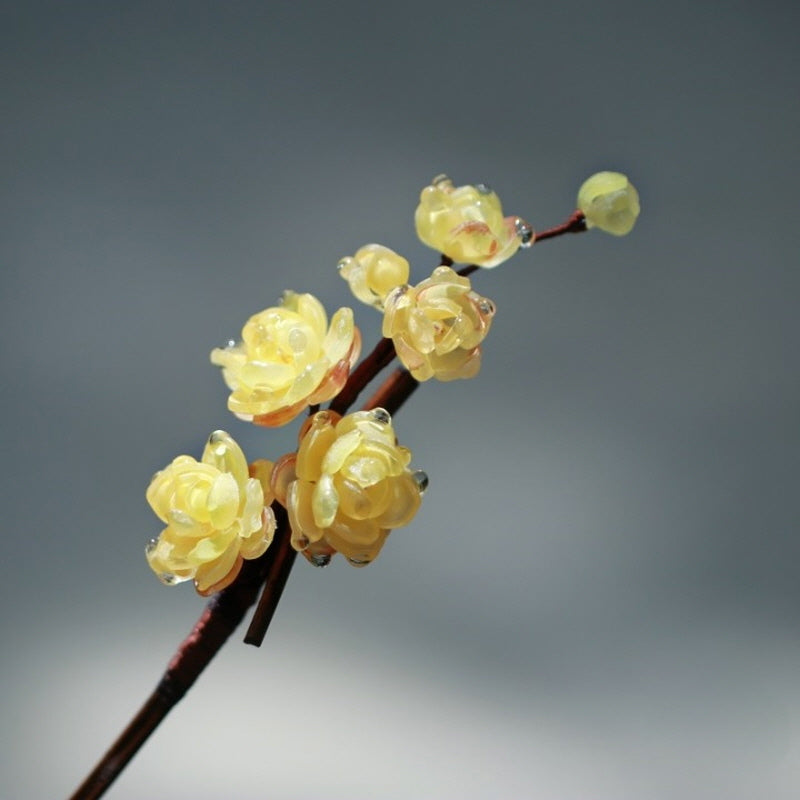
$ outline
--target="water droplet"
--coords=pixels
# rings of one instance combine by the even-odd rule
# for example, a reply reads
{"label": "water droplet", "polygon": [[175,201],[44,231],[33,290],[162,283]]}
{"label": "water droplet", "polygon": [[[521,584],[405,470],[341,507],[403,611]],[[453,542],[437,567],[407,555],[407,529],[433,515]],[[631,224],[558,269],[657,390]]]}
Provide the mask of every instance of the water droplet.
{"label": "water droplet", "polygon": [[288,342],[291,349],[296,353],[301,353],[306,349],[308,342],[305,334],[300,328],[294,328],[289,332]]}
{"label": "water droplet", "polygon": [[495,314],[496,310],[494,303],[490,300],[486,298],[482,298],[478,303],[478,307],[481,313],[488,316]]}
{"label": "water droplet", "polygon": [[479,183],[474,186],[479,193],[485,195],[491,194],[493,190],[491,188],[488,184],[484,183]]}
{"label": "water droplet", "polygon": [[417,470],[412,473],[412,478],[418,489],[421,495],[425,492],[429,484],[429,477],[423,470]]}
{"label": "water droplet", "polygon": [[531,225],[523,219],[518,217],[515,221],[515,230],[517,235],[521,241],[520,246],[523,248],[528,248],[534,243],[534,231]]}
{"label": "water droplet", "polygon": [[360,559],[352,557],[348,557],[347,560],[352,566],[360,567],[369,564],[371,560],[369,559]]}
{"label": "water droplet", "polygon": [[317,553],[309,556],[309,560],[312,565],[321,568],[328,566],[331,561],[331,554],[325,553]]}
{"label": "water droplet", "polygon": [[382,408],[375,408],[372,412],[373,419],[377,422],[384,424],[389,424],[391,421],[391,416],[388,411]]}
{"label": "water droplet", "polygon": [[439,187],[443,187],[447,185],[452,185],[452,182],[448,175],[442,173],[435,176],[431,182],[433,186]]}
{"label": "water droplet", "polygon": [[145,550],[146,555],[152,554],[155,550],[158,544],[158,538],[152,538],[146,543]]}
{"label": "water droplet", "polygon": [[177,576],[171,573],[159,573],[158,576],[159,580],[166,585],[173,585],[179,582]]}

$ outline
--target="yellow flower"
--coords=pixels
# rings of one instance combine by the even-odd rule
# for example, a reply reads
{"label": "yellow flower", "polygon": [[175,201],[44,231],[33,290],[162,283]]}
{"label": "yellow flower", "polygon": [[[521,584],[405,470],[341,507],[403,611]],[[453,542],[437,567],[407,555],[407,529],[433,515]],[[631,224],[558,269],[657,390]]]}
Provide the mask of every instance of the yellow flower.
{"label": "yellow flower", "polygon": [[424,381],[434,377],[443,381],[474,377],[480,369],[481,355],[480,344],[488,333],[495,310],[494,303],[472,291],[469,279],[459,275],[452,268],[443,266],[435,269],[430,277],[415,287],[404,286],[393,291],[387,299],[383,324],[383,335],[392,339],[399,359],[417,381]]}
{"label": "yellow flower", "polygon": [[584,213],[587,228],[595,227],[620,237],[630,232],[640,212],[640,205],[638,193],[626,176],[620,173],[605,171],[593,175],[584,182],[580,188],[577,201],[578,208]]}
{"label": "yellow flower", "polygon": [[422,191],[415,215],[416,231],[422,242],[460,263],[473,263],[482,267],[495,267],[509,258],[521,247],[528,247],[533,243],[534,233],[530,225],[519,217],[511,216],[504,218],[499,198],[490,188],[482,184],[454,187],[448,176],[439,176]]}
{"label": "yellow flower", "polygon": [[310,418],[301,430],[299,451],[279,459],[273,471],[272,486],[277,498],[287,509],[293,546],[317,566],[325,566],[335,552],[341,552],[353,566],[363,566],[376,558],[391,530],[408,524],[417,512],[428,479],[423,473],[409,470],[411,451],[397,445],[389,413],[382,409],[354,413],[341,418],[336,412],[322,411]]}
{"label": "yellow flower", "polygon": [[387,247],[377,244],[368,244],[359,249],[354,256],[343,258],[338,265],[339,273],[348,283],[355,297],[366,304],[382,309],[386,295],[398,286],[408,283],[409,273],[409,264],[407,260]]}
{"label": "yellow flower", "polygon": [[259,425],[272,427],[282,425],[292,420],[308,406],[330,400],[341,390],[360,352],[360,334],[354,323],[351,308],[341,308],[334,314],[328,327],[326,313],[321,303],[312,295],[286,292],[280,307],[271,307],[251,317],[243,328],[241,342],[212,350],[211,363],[222,367],[224,379],[231,391],[227,407],[239,418]]}
{"label": "yellow flower", "polygon": [[147,490],[146,497],[157,516],[167,525],[158,538],[151,541],[146,550],[148,563],[164,583],[173,584],[193,579],[197,590],[202,596],[224,589],[236,578],[244,559],[254,559],[263,554],[271,542],[276,526],[275,516],[269,505],[273,498],[269,483],[272,464],[266,461],[255,462],[250,469],[238,444],[225,431],[216,431],[210,436],[200,462],[187,455],[178,456],[171,464],[154,476]]}

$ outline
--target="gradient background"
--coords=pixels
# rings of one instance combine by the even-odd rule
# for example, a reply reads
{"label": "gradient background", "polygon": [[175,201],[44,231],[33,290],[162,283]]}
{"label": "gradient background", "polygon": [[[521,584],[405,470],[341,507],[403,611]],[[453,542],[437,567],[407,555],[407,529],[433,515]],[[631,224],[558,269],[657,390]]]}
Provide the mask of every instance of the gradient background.
{"label": "gradient background", "polygon": [[[377,563],[359,572],[338,561],[322,572],[299,561],[263,649],[231,642],[113,788],[113,798],[539,798],[617,800],[794,798],[800,795],[800,547],[798,543],[797,195],[799,10],[790,2],[569,3],[359,2],[325,4],[294,2],[4,4],[0,16],[3,124],[1,281],[4,564],[2,596],[0,797],[18,799],[67,796],[142,702],[204,605],[188,587],[162,589],[144,563],[143,544],[160,529],[143,498],[150,475],[180,452],[198,456],[211,429],[229,429],[252,459],[293,450],[296,426],[273,432],[252,429],[226,413],[224,387],[207,354],[286,288],[317,293],[329,310],[354,302],[333,267],[367,241],[383,242],[410,257],[414,281],[426,276],[436,258],[415,240],[412,216],[420,188],[442,170],[460,183],[489,182],[512,212],[543,229],[568,215],[582,179],[600,168],[625,171],[641,190],[643,216],[627,240],[595,233],[543,244],[473,281],[499,308],[478,380],[423,387],[396,421],[402,439],[432,478],[422,511],[411,528],[395,533]],[[368,344],[378,332],[379,316],[362,305],[355,310]]]}

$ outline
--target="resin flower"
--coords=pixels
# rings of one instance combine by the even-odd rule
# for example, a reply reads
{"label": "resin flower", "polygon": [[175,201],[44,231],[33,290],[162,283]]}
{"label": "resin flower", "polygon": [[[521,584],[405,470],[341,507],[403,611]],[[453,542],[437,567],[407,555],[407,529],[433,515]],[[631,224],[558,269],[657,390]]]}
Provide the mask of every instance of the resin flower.
{"label": "resin flower", "polygon": [[343,258],[338,265],[339,273],[348,283],[353,294],[362,302],[382,310],[385,298],[393,289],[408,282],[409,274],[409,264],[407,260],[385,246],[377,244],[368,244],[357,251],[354,256]]}
{"label": "resin flower", "polygon": [[408,524],[417,512],[428,480],[424,473],[409,470],[411,451],[397,445],[390,415],[382,409],[354,413],[344,417],[330,411],[321,411],[309,419],[301,431],[299,452],[284,457],[277,462],[271,479],[276,498],[287,508],[293,546],[317,566],[325,566],[335,552],[340,552],[353,566],[364,566],[376,558],[391,530]]}
{"label": "resin flower", "polygon": [[360,352],[360,334],[354,323],[351,308],[341,308],[334,314],[328,327],[326,313],[321,303],[312,295],[286,292],[280,307],[271,307],[251,317],[243,328],[241,342],[212,350],[211,363],[222,367],[224,379],[231,391],[227,407],[239,418],[259,425],[272,427],[282,425],[292,420],[308,406],[330,400],[341,390]]}
{"label": "resin flower", "polygon": [[481,357],[480,344],[488,333],[495,310],[493,302],[472,291],[469,279],[460,275],[449,267],[443,266],[435,269],[430,277],[414,287],[404,286],[394,290],[387,299],[383,324],[383,335],[392,339],[399,359],[417,381],[424,381],[433,377],[443,381],[474,377],[480,369]]}
{"label": "resin flower", "polygon": [[607,171],[594,174],[583,183],[579,190],[577,202],[578,208],[584,213],[587,228],[595,227],[620,237],[630,232],[640,212],[640,205],[638,193],[626,176],[620,173]]}
{"label": "resin flower", "polygon": [[509,258],[521,247],[531,246],[534,236],[531,226],[519,217],[504,217],[500,201],[496,193],[483,184],[454,187],[448,176],[439,176],[421,192],[420,203],[415,212],[415,224],[417,233],[422,242],[447,256],[455,262],[476,264],[482,267],[495,267]]}
{"label": "resin flower", "polygon": [[151,541],[146,550],[148,563],[164,583],[173,584],[193,579],[198,593],[207,595],[225,588],[236,578],[244,560],[257,558],[265,552],[272,540],[276,525],[275,517],[270,505],[273,497],[269,482],[272,464],[266,461],[255,462],[250,469],[238,444],[225,431],[216,431],[209,437],[200,462],[187,455],[178,456],[171,464],[154,476],[147,490],[146,497],[157,516],[167,525],[158,538]]}

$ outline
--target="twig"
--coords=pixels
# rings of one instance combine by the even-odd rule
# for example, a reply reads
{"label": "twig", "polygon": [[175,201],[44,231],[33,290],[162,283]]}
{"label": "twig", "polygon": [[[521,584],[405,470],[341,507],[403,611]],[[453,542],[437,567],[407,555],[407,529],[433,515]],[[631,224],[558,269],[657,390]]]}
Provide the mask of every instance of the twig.
{"label": "twig", "polygon": [[280,539],[289,539],[288,526],[284,525],[276,531],[277,547],[270,547],[261,558],[246,562],[235,582],[212,598],[190,633],[179,647],[154,691],[90,774],[72,795],[70,800],[94,800],[101,797],[135,754],[169,712],[183,697],[241,621],[249,607],[255,602],[258,592],[280,549]]}
{"label": "twig", "polygon": [[277,542],[273,542],[270,549],[278,547],[266,577],[264,588],[256,609],[244,639],[245,643],[260,647],[270,624],[295,560],[297,552],[290,544],[291,539],[286,512],[277,502],[275,508],[276,516],[279,520],[279,527],[287,533]]}

